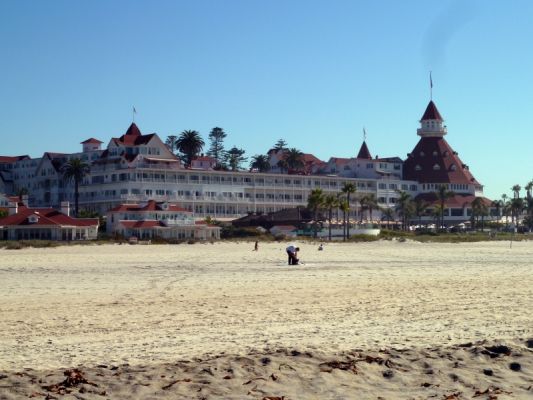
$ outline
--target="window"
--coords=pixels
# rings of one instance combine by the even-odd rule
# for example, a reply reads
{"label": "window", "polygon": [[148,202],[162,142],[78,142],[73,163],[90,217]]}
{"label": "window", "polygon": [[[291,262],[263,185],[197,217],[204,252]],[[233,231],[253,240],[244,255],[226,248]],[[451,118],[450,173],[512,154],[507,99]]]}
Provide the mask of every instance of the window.
{"label": "window", "polygon": [[425,155],[425,154],[422,150],[420,153],[421,158],[422,157],[426,156]]}
{"label": "window", "polygon": [[420,165],[416,165],[415,168],[416,171],[420,171],[422,169]]}
{"label": "window", "polygon": [[386,184],[382,183],[379,183],[378,186],[379,189],[386,189]]}
{"label": "window", "polygon": [[440,170],[440,166],[437,164],[436,164],[433,166],[433,170]]}
{"label": "window", "polygon": [[373,169],[373,163],[367,163],[366,166],[367,169]]}

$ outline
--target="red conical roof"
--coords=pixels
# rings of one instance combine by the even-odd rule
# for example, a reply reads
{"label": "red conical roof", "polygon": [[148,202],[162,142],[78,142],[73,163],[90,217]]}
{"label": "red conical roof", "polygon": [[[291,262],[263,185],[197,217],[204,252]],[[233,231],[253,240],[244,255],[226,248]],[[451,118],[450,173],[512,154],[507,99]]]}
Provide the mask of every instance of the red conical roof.
{"label": "red conical roof", "polygon": [[363,141],[362,145],[356,158],[363,159],[372,159],[372,157],[367,146],[366,141]]}
{"label": "red conical roof", "polygon": [[132,123],[126,132],[125,135],[140,136],[141,136],[141,132],[137,126],[133,121]]}
{"label": "red conical roof", "polygon": [[434,102],[431,100],[428,105],[421,119],[422,121],[425,120],[438,120],[443,121],[443,119],[436,106]]}

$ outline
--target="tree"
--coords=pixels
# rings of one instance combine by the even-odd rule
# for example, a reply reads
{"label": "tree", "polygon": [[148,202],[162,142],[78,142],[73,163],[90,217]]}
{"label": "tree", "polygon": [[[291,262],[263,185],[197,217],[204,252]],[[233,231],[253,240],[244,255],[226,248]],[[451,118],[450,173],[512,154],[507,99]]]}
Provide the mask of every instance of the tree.
{"label": "tree", "polygon": [[426,211],[429,205],[430,204],[418,196],[414,201],[414,212],[415,214],[418,218],[418,223],[420,228],[421,224],[422,217]]}
{"label": "tree", "polygon": [[435,193],[439,202],[441,214],[440,225],[438,228],[439,231],[444,225],[444,220],[445,204],[447,200],[455,195],[456,194],[452,191],[448,190],[448,189],[447,185],[443,184],[441,184],[438,189]]}
{"label": "tree", "polygon": [[210,142],[210,146],[207,154],[215,159],[218,167],[224,158],[225,151],[224,150],[224,146],[223,142],[227,135],[222,128],[216,127],[210,131],[208,138]]}
{"label": "tree", "polygon": [[177,144],[177,136],[173,135],[169,135],[166,140],[165,143],[169,150],[170,150],[174,155],[177,149],[176,142]]}
{"label": "tree", "polygon": [[250,164],[250,169],[255,169],[259,172],[267,172],[271,169],[268,156],[264,155],[256,155],[252,157],[252,160]]}
{"label": "tree", "polygon": [[510,201],[511,216],[512,222],[513,223],[517,225],[518,225],[520,215],[524,209],[525,203],[524,205],[524,200],[518,197],[514,198]]}
{"label": "tree", "polygon": [[333,210],[338,207],[339,203],[337,197],[333,194],[329,194],[324,197],[323,206],[326,209],[328,213],[328,240],[331,241],[332,219],[333,214]]}
{"label": "tree", "polygon": [[414,212],[414,207],[411,199],[411,195],[404,191],[398,191],[399,195],[396,205],[396,210],[402,219],[402,229],[407,230],[409,220]]}
{"label": "tree", "polygon": [[225,158],[225,161],[233,172],[239,169],[241,164],[247,161],[247,157],[244,157],[245,150],[237,148],[236,145],[226,152]]}
{"label": "tree", "polygon": [[314,221],[313,223],[314,237],[318,236],[317,235],[319,223],[319,211],[322,207],[324,203],[324,199],[325,197],[322,189],[318,188],[312,190],[309,195],[308,198],[307,208],[312,212]]}
{"label": "tree", "polygon": [[387,223],[387,229],[389,229],[390,222],[394,219],[394,214],[395,214],[393,209],[388,207],[386,207],[381,210],[382,214],[382,220],[385,220]]}
{"label": "tree", "polygon": [[531,199],[532,197],[533,184],[533,180],[527,183],[524,188],[526,191],[526,197],[527,199]]}
{"label": "tree", "polygon": [[482,231],[484,228],[484,218],[488,213],[488,209],[483,200],[481,197],[475,197],[475,199],[473,200],[471,205],[472,209],[472,226],[477,228],[479,217],[481,217],[482,221]]}
{"label": "tree", "polygon": [[75,207],[75,213],[76,217],[78,216],[79,206],[79,185],[83,180],[83,179],[90,171],[90,166],[86,162],[79,158],[72,158],[65,163],[61,168],[61,172],[63,180],[68,183],[74,181]]}
{"label": "tree", "polygon": [[372,221],[372,214],[373,210],[377,207],[377,202],[375,196],[372,194],[367,194],[362,196],[359,200],[359,202],[361,206],[361,223],[363,220],[364,211],[368,211],[370,221]]}
{"label": "tree", "polygon": [[275,143],[274,148],[274,150],[279,151],[279,150],[283,150],[287,149],[287,143],[284,139],[280,139]]}
{"label": "tree", "polygon": [[205,144],[203,140],[200,136],[199,132],[192,130],[184,130],[176,141],[176,147],[183,155],[186,165],[189,166],[191,165],[193,159],[200,153],[202,149]]}
{"label": "tree", "polygon": [[347,215],[348,213],[348,218],[347,222],[345,219],[346,231],[346,235],[349,239],[350,233],[350,198],[352,193],[353,195],[356,191],[356,185],[353,183],[345,182],[341,188],[342,192],[346,195],[346,199],[348,206]]}
{"label": "tree", "polygon": [[515,184],[511,189],[514,193],[514,198],[520,198],[520,194],[521,186],[519,184]]}
{"label": "tree", "polygon": [[287,161],[283,158],[279,160],[277,164],[277,167],[280,168],[281,172],[282,174],[284,170],[288,171],[289,167]]}
{"label": "tree", "polygon": [[349,237],[348,235],[347,214],[349,219],[349,211],[350,209],[349,204],[347,199],[339,195],[338,200],[339,204],[339,208],[343,213],[343,240],[346,240],[347,237]]}
{"label": "tree", "polygon": [[29,190],[25,187],[19,187],[16,192],[17,196],[19,199],[19,201],[22,201],[23,197],[29,194]]}
{"label": "tree", "polygon": [[286,162],[288,169],[295,170],[297,170],[301,168],[305,165],[303,158],[304,154],[299,150],[295,148],[289,148],[291,149],[286,149],[283,156],[283,160]]}

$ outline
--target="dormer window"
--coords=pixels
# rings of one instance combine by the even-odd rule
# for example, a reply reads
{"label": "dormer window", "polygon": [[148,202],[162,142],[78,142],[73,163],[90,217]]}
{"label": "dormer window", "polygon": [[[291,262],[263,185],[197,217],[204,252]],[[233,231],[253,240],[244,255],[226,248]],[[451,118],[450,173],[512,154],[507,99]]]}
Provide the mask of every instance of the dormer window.
{"label": "dormer window", "polygon": [[38,222],[39,218],[37,215],[30,215],[28,218],[28,222],[32,224],[34,224]]}
{"label": "dormer window", "polygon": [[421,158],[422,157],[426,156],[425,155],[425,154],[422,150],[420,153]]}
{"label": "dormer window", "polygon": [[440,170],[440,166],[437,164],[436,164],[433,166],[433,170]]}
{"label": "dormer window", "polygon": [[420,171],[422,169],[420,165],[416,165],[415,168],[416,171]]}
{"label": "dormer window", "polygon": [[454,164],[452,164],[450,168],[451,171],[455,171],[456,169],[456,165]]}
{"label": "dormer window", "polygon": [[434,157],[438,156],[438,152],[437,151],[433,151],[433,153],[432,153]]}
{"label": "dormer window", "polygon": [[449,153],[448,151],[444,151],[443,155],[445,156],[443,157],[447,157]]}

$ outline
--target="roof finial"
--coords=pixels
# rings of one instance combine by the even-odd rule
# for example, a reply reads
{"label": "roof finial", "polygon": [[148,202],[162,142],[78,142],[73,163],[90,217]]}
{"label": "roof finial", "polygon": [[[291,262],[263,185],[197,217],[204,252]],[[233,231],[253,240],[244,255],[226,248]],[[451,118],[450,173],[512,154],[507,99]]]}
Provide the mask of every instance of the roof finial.
{"label": "roof finial", "polygon": [[432,76],[432,72],[431,70],[429,75],[430,79],[430,101],[432,101],[432,93],[433,85]]}

